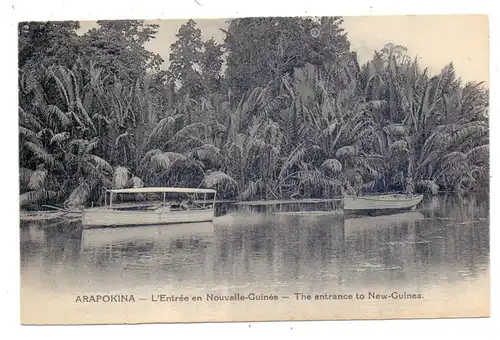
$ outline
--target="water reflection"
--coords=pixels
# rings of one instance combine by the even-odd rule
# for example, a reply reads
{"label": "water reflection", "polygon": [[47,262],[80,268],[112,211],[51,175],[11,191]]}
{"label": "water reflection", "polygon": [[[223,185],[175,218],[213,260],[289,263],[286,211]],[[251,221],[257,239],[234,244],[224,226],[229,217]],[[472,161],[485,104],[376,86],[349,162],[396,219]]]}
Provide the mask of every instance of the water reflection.
{"label": "water reflection", "polygon": [[194,288],[265,286],[274,287],[290,285],[319,288],[323,286],[361,287],[367,284],[390,286],[412,285],[429,287],[474,279],[486,271],[489,261],[489,232],[488,203],[476,197],[448,197],[426,199],[420,211],[396,215],[345,219],[341,216],[326,214],[281,215],[245,213],[232,213],[216,218],[214,223],[126,228],[94,229],[84,231],[77,237],[38,226],[26,226],[21,229],[21,277],[23,285],[43,287],[54,290],[107,290],[111,289],[161,286]]}

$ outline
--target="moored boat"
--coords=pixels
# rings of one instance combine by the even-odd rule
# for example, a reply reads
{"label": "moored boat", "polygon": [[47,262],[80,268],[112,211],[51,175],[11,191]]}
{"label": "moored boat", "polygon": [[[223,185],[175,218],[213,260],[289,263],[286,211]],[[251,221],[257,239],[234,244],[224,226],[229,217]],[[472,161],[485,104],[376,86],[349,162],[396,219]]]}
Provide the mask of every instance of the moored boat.
{"label": "moored boat", "polygon": [[422,201],[424,195],[404,194],[386,194],[384,195],[366,195],[362,196],[344,195],[343,200],[343,204],[344,214],[364,214],[371,215],[396,213],[415,209],[418,204]]}
{"label": "moored boat", "polygon": [[[194,223],[199,222],[209,222],[213,221],[215,209],[216,190],[210,189],[186,188],[155,187],[137,188],[117,189],[107,190],[105,197],[109,196],[109,204],[106,197],[104,207],[91,208],[83,210],[82,219],[83,228],[122,226],[157,225],[162,224]],[[117,204],[113,205],[113,199],[115,195],[124,195],[127,194],[133,194],[137,195],[150,194],[163,194],[163,200],[159,202],[149,202],[141,204]],[[166,199],[171,194],[186,196],[188,198],[183,200],[175,199]],[[203,195],[203,200],[199,199],[199,195]]]}

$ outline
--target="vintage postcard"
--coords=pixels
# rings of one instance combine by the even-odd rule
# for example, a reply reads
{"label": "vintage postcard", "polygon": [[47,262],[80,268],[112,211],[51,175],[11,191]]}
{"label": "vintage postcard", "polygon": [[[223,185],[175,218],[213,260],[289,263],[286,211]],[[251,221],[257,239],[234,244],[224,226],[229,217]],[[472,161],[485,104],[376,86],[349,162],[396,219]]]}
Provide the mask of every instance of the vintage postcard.
{"label": "vintage postcard", "polygon": [[247,17],[214,19],[59,21],[18,22],[21,323],[35,325],[314,320],[485,317],[490,316],[489,149],[489,65],[488,16],[482,15],[351,17]]}

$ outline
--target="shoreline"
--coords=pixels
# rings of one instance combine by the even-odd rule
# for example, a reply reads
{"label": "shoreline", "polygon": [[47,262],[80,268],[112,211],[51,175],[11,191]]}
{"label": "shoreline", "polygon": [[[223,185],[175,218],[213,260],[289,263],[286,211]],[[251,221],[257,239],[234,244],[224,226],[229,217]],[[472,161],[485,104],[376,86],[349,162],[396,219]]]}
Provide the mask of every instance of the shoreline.
{"label": "shoreline", "polygon": [[[242,201],[232,200],[221,200],[216,201],[216,204],[229,204],[234,206],[245,207],[245,206],[249,207],[277,205],[284,204],[284,205],[293,204],[307,204],[336,203],[343,199],[339,197],[333,198],[311,198],[295,199],[255,200]],[[77,210],[70,211],[61,209],[62,210],[36,210],[32,211],[24,210],[20,210],[20,221],[23,222],[39,221],[44,222],[56,222],[65,219],[74,219],[80,217],[82,212]],[[439,194],[449,194],[454,192],[440,191]],[[463,194],[467,194],[472,192],[467,191],[459,193]]]}
{"label": "shoreline", "polygon": [[78,217],[81,214],[78,212],[54,211],[25,211],[21,210],[20,213],[20,222],[41,221],[52,221],[60,219],[68,218],[69,219]]}

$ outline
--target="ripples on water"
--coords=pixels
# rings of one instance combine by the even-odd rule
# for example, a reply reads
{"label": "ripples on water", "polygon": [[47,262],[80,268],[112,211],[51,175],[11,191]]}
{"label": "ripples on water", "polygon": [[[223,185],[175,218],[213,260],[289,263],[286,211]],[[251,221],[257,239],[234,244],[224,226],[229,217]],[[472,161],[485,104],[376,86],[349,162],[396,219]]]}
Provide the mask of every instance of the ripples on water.
{"label": "ripples on water", "polygon": [[55,291],[97,291],[160,286],[212,289],[251,286],[284,287],[288,285],[321,287],[327,285],[346,286],[353,289],[367,285],[388,287],[409,286],[430,287],[474,280],[489,269],[489,221],[488,200],[477,196],[443,196],[424,200],[418,211],[395,215],[344,219],[340,214],[270,214],[251,212],[233,212],[217,217],[213,223],[145,227],[96,229],[72,233],[66,231],[78,229],[78,225],[66,225],[64,234],[58,229],[50,230],[39,224],[32,224],[21,227],[21,284],[26,287],[35,287]]}

